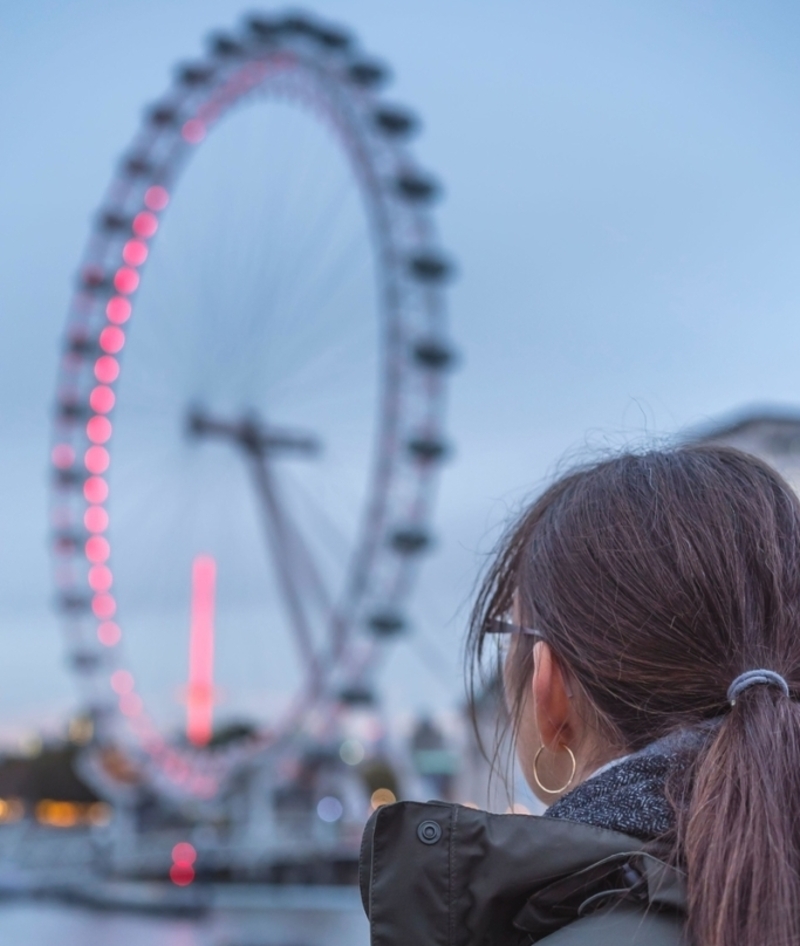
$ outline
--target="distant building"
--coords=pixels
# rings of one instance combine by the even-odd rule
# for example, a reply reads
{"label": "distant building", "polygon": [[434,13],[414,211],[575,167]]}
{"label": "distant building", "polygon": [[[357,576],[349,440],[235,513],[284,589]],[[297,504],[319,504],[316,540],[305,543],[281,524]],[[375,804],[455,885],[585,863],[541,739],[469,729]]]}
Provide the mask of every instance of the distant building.
{"label": "distant building", "polygon": [[59,828],[68,828],[107,824],[111,817],[111,809],[82,777],[76,765],[80,747],[72,743],[59,743],[45,747],[33,757],[7,756],[0,758],[0,824],[13,823],[25,817],[34,819],[42,825]]}
{"label": "distant building", "polygon": [[410,739],[410,750],[412,762],[418,777],[422,781],[424,797],[446,800],[453,800],[454,778],[459,769],[459,758],[442,731],[433,720],[423,716],[417,723]]}
{"label": "distant building", "polygon": [[473,707],[463,707],[466,737],[461,764],[454,787],[454,797],[460,802],[493,812],[502,812],[511,810],[541,813],[543,807],[534,797],[526,785],[524,777],[512,752],[510,733],[510,723],[499,673],[491,679],[475,697]]}
{"label": "distant building", "polygon": [[714,422],[690,432],[685,438],[685,442],[716,444],[734,447],[763,459],[781,473],[796,490],[800,493],[800,409],[760,407],[746,408],[727,419]]}

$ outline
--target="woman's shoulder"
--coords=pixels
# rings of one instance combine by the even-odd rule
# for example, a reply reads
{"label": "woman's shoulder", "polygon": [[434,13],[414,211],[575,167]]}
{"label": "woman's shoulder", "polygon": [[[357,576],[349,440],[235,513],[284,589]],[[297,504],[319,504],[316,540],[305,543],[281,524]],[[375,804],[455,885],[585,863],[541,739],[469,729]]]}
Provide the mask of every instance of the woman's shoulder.
{"label": "woman's shoulder", "polygon": [[575,920],[537,942],[537,946],[687,946],[688,942],[685,937],[685,917],[679,914],[643,910],[635,907],[619,905]]}
{"label": "woman's shoulder", "polygon": [[360,880],[362,898],[370,923],[373,941],[388,946],[405,946],[410,942],[424,942],[441,946],[484,944],[511,946],[523,940],[557,946],[588,945],[607,946],[680,946],[684,941],[685,895],[682,875],[639,840],[620,833],[570,821],[519,815],[498,815],[448,804],[403,802],[379,809],[369,821],[362,845]]}

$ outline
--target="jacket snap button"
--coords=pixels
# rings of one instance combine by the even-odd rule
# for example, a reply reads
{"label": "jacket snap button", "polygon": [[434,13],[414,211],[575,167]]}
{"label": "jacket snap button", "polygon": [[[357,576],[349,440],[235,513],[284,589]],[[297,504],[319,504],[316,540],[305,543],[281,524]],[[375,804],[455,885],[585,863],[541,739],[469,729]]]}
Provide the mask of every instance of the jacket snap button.
{"label": "jacket snap button", "polygon": [[421,823],[417,829],[417,833],[419,840],[426,844],[431,845],[437,843],[440,839],[442,835],[442,830],[440,826],[437,822],[428,820]]}

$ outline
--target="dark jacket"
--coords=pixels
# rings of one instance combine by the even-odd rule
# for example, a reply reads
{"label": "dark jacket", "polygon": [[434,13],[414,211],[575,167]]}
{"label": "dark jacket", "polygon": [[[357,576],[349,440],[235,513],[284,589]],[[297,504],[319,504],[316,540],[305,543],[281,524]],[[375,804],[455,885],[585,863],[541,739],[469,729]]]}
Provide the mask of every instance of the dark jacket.
{"label": "dark jacket", "polygon": [[500,815],[444,803],[402,802],[379,808],[369,820],[362,843],[360,877],[362,901],[370,922],[371,946],[527,946],[532,943],[561,946],[677,946],[684,943],[685,895],[682,873],[666,864],[645,842],[617,832],[569,821],[523,815]]}

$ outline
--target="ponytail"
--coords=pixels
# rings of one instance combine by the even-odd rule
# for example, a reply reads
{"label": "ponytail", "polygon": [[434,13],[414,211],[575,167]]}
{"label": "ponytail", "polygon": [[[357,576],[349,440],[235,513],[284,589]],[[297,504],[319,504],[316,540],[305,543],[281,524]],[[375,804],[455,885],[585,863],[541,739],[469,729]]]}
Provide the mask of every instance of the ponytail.
{"label": "ponytail", "polygon": [[800,942],[800,706],[774,687],[754,686],[737,698],[707,749],[699,757],[690,801],[681,826],[681,845],[686,862],[688,888],[690,940],[698,946],[797,946]]}

